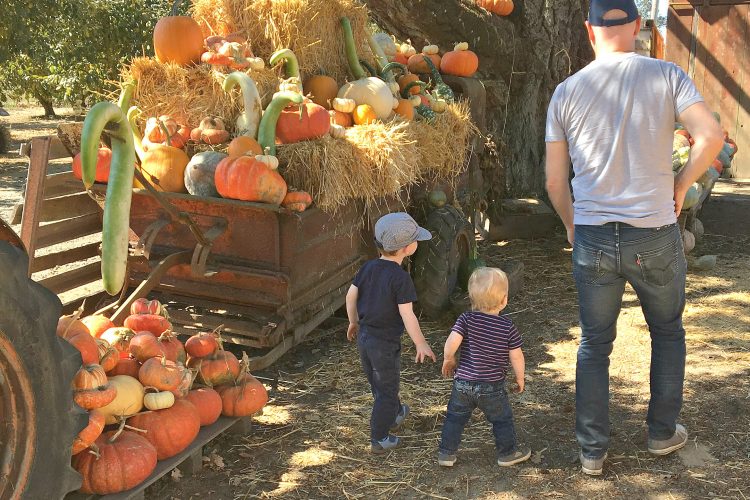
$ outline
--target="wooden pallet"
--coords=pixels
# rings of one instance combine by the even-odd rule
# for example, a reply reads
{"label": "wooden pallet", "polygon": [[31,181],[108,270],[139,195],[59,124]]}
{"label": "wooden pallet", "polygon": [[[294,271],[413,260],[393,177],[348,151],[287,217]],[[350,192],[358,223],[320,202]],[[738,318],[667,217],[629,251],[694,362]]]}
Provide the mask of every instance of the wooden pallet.
{"label": "wooden pallet", "polygon": [[203,448],[215,438],[225,432],[236,434],[247,435],[252,430],[251,417],[238,418],[220,417],[218,421],[209,426],[202,427],[197,437],[185,451],[171,458],[158,462],[155,470],[148,478],[135,488],[124,492],[102,496],[85,494],[75,492],[67,495],[64,500],[136,500],[143,499],[147,488],[176,468],[184,475],[190,475],[200,472],[203,466]]}

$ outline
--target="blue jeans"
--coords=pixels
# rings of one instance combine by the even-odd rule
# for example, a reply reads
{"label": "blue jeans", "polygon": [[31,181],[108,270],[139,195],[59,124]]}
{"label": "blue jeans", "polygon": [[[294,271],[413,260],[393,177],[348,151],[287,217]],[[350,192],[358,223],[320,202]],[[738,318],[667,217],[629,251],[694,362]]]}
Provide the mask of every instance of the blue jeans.
{"label": "blue jeans", "polygon": [[400,409],[399,391],[400,387],[400,363],[401,345],[400,338],[395,341],[385,340],[370,335],[361,331],[358,335],[358,345],[362,367],[370,385],[374,400],[370,423],[370,435],[372,443],[385,439],[389,434],[390,428],[394,423]]}
{"label": "blue jeans", "polygon": [[616,328],[626,281],[630,283],[638,297],[651,335],[650,398],[647,420],[650,438],[662,440],[673,436],[682,401],[686,349],[682,315],[685,303],[685,283],[687,267],[679,229],[676,224],[655,228],[636,228],[623,223],[609,223],[599,226],[576,225],[573,252],[573,273],[578,291],[580,322],[582,331],[576,366],[576,436],[586,458],[599,458],[607,451],[609,443],[609,358],[616,335]]}
{"label": "blue jeans", "polygon": [[512,412],[505,388],[505,381],[495,382],[480,382],[455,379],[453,385],[451,396],[448,404],[446,417],[443,426],[440,447],[440,452],[448,454],[455,454],[459,447],[463,431],[471,416],[474,409],[478,407],[492,425],[496,449],[499,456],[508,454],[516,450],[516,438]]}

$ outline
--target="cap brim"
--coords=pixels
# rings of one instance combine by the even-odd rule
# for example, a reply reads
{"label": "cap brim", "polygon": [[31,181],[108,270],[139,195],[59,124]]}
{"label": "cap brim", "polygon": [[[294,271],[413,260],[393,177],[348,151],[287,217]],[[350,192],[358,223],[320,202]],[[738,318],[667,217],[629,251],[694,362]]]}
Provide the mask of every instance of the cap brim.
{"label": "cap brim", "polygon": [[427,241],[432,239],[432,234],[427,230],[419,226],[416,241]]}

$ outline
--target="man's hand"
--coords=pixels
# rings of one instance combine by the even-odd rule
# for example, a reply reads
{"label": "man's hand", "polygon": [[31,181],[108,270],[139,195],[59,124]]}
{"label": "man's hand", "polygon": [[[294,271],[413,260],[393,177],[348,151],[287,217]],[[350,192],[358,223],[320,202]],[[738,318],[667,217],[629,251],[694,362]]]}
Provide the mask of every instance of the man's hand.
{"label": "man's hand", "polygon": [[574,244],[574,226],[568,226],[570,227],[566,227],[567,239],[570,245],[573,246]]}
{"label": "man's hand", "polygon": [[450,378],[454,375],[457,364],[455,358],[449,358],[445,357],[442,368],[442,375],[446,378]]}
{"label": "man's hand", "polygon": [[352,323],[350,322],[348,327],[347,334],[347,338],[350,342],[354,340],[357,336],[359,328],[359,327],[358,323]]}
{"label": "man's hand", "polygon": [[522,378],[516,378],[516,385],[517,386],[513,387],[513,392],[516,393],[523,393],[525,389],[525,380]]}
{"label": "man's hand", "polygon": [[436,357],[429,345],[425,342],[426,343],[421,343],[416,345],[416,349],[417,353],[416,352],[415,362],[419,363],[423,363],[426,358],[430,358],[434,362],[436,362]]}
{"label": "man's hand", "polygon": [[679,181],[678,177],[675,178],[674,193],[675,214],[678,218],[683,207],[685,197],[689,188],[685,189]]}

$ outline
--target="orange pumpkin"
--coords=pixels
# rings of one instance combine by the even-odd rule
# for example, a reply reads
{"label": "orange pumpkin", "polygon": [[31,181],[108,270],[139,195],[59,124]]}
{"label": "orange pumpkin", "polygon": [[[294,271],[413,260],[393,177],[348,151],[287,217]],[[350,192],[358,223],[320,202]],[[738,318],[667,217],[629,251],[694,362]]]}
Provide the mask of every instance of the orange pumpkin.
{"label": "orange pumpkin", "polygon": [[146,360],[140,368],[138,379],[145,387],[151,387],[155,388],[159,391],[172,391],[178,387],[183,378],[183,372],[174,361],[167,360],[163,355],[161,358],[156,357]]}
{"label": "orange pumpkin", "polygon": [[332,105],[332,100],[337,97],[339,87],[335,79],[326,75],[313,75],[306,80],[303,84],[304,92],[309,95],[312,102],[327,109],[331,109]]}
{"label": "orange pumpkin", "polygon": [[426,73],[430,73],[430,68],[424,61],[424,57],[429,57],[432,61],[435,67],[439,68],[441,63],[441,58],[439,54],[431,54],[417,53],[410,57],[407,64],[408,68],[411,73],[418,73],[422,74]]}
{"label": "orange pumpkin", "polygon": [[107,432],[98,437],[95,442],[97,452],[93,453],[85,452],[79,453],[73,457],[72,464],[75,470],[81,474],[83,482],[79,491],[83,493],[104,495],[126,491],[136,486],[142,482],[154,471],[157,461],[157,452],[153,445],[144,437],[137,432],[124,430]]}
{"label": "orange pumpkin", "polygon": [[154,314],[166,317],[166,309],[158,300],[154,299],[150,300],[146,298],[138,298],[131,304],[130,311],[131,315],[136,314]]}
{"label": "orange pumpkin", "polygon": [[188,355],[194,358],[204,357],[213,354],[218,348],[218,342],[216,336],[213,332],[201,332],[190,337],[185,343],[185,349]]}
{"label": "orange pumpkin", "polygon": [[124,327],[128,328],[136,332],[141,332],[145,331],[150,332],[155,335],[160,335],[166,331],[171,329],[172,325],[167,319],[162,316],[155,314],[134,314],[127,317],[123,322]]}
{"label": "orange pumpkin", "polygon": [[397,52],[392,61],[397,62],[406,66],[408,63],[408,58],[404,53],[398,52]]}
{"label": "orange pumpkin", "polygon": [[377,115],[373,107],[367,104],[363,104],[356,107],[353,113],[353,120],[356,125],[370,124],[375,122],[377,119]]}
{"label": "orange pumpkin", "polygon": [[[109,148],[103,147],[99,147],[97,155],[97,161],[95,171],[95,182],[106,183],[108,182],[112,152]],[[82,179],[82,162],[80,152],[74,156],[72,167],[72,172],[77,179]]]}
{"label": "orange pumpkin", "polygon": [[66,315],[59,318],[56,330],[56,335],[64,338],[70,336],[74,336],[80,333],[86,333],[90,335],[90,333],[87,326],[83,323],[74,315]]}
{"label": "orange pumpkin", "polygon": [[188,359],[187,364],[188,368],[195,369],[197,373],[196,381],[208,386],[212,386],[229,383],[235,380],[240,373],[240,368],[239,361],[233,353],[220,349],[213,355],[203,358],[192,358]]}
{"label": "orange pumpkin", "polygon": [[351,127],[353,124],[353,119],[351,113],[345,113],[340,111],[334,110],[330,110],[329,113],[331,124],[337,124],[344,127]]}
{"label": "orange pumpkin", "polygon": [[174,6],[171,15],[160,19],[154,28],[153,41],[154,50],[157,61],[164,63],[173,62],[179,65],[186,65],[199,62],[204,49],[204,38],[199,25],[191,16],[177,16]]}
{"label": "orange pumpkin", "polygon": [[[408,84],[420,80],[416,74],[412,73],[407,73],[398,78],[398,83],[401,93],[406,88]],[[408,91],[413,95],[418,94],[421,90],[419,86],[414,86]]]}
{"label": "orange pumpkin", "polygon": [[81,321],[88,329],[90,334],[98,339],[106,330],[115,326],[106,316],[102,315],[95,315],[82,318]]}
{"label": "orange pumpkin", "polygon": [[444,54],[441,60],[440,71],[445,74],[466,77],[470,77],[477,71],[479,62],[476,54],[467,48],[467,44],[457,44],[453,51],[450,51]]}
{"label": "orange pumpkin", "polygon": [[105,340],[119,352],[120,358],[125,358],[129,357],[129,347],[130,341],[135,334],[131,329],[122,327],[115,327],[107,330],[101,335],[100,339]]}
{"label": "orange pumpkin", "polygon": [[144,430],[146,439],[155,447],[159,461],[176,455],[186,449],[197,436],[200,429],[200,417],[198,411],[192,403],[185,399],[177,399],[172,407],[138,414],[128,419],[128,424],[136,428]]}
{"label": "orange pumpkin", "polygon": [[283,207],[296,212],[304,212],[312,203],[312,198],[310,194],[304,191],[289,191],[282,202]]}
{"label": "orange pumpkin", "polygon": [[77,349],[80,353],[84,365],[99,363],[99,348],[95,339],[91,336],[87,327],[81,322],[69,316],[63,316],[58,320],[57,334],[63,338]]}
{"label": "orange pumpkin", "polygon": [[132,358],[120,358],[116,366],[106,374],[110,377],[118,375],[127,375],[136,379],[138,378],[140,368],[141,364],[136,359]]}
{"label": "orange pumpkin", "polygon": [[218,193],[225,198],[264,203],[279,204],[283,201],[287,191],[286,183],[279,173],[274,169],[269,168],[266,164],[252,157],[241,156],[239,157],[227,157],[218,164],[215,171],[215,184]]}
{"label": "orange pumpkin", "polygon": [[268,401],[268,394],[264,386],[254,377],[250,373],[245,372],[234,382],[229,384],[218,386],[216,389],[221,397],[223,409],[222,412],[225,416],[236,417],[250,416],[260,410]]}
{"label": "orange pumpkin", "polygon": [[[184,184],[184,172],[186,167],[189,162],[189,158],[185,152],[176,147],[165,145],[156,145],[144,153],[143,159],[141,165],[141,169],[145,177],[158,191],[182,193],[187,191]],[[134,180],[134,186],[138,188],[144,188],[138,180]]]}
{"label": "orange pumpkin", "polygon": [[194,404],[200,416],[201,426],[205,426],[213,424],[220,416],[222,412],[222,399],[214,389],[207,387],[190,390],[185,399]]}
{"label": "orange pumpkin", "polygon": [[229,133],[226,129],[223,121],[221,118],[213,116],[209,116],[202,119],[198,127],[192,130],[190,136],[191,140],[211,145],[220,144],[229,140]]}
{"label": "orange pumpkin", "polygon": [[101,339],[96,339],[99,350],[99,363],[106,373],[115,368],[119,361],[120,357],[119,351],[105,340]]}
{"label": "orange pumpkin", "polygon": [[323,107],[310,101],[299,106],[295,105],[285,108],[281,113],[278,119],[276,129],[276,135],[279,141],[283,144],[289,144],[322,137],[329,132],[330,122],[328,111]]}
{"label": "orange pumpkin", "polygon": [[253,156],[263,154],[262,149],[256,140],[248,136],[238,136],[229,143],[227,152],[229,156],[237,156],[246,155]]}
{"label": "orange pumpkin", "polygon": [[72,445],[72,455],[76,455],[90,446],[101,434],[105,425],[105,415],[95,409],[90,411],[89,416],[89,423],[76,437]]}
{"label": "orange pumpkin", "polygon": [[183,398],[187,396],[193,384],[194,374],[186,367],[182,364],[178,364],[179,369],[181,373],[181,378],[179,383],[177,387],[171,391],[175,398]]}
{"label": "orange pumpkin", "polygon": [[414,119],[414,113],[415,115],[414,107],[410,100],[401,98],[398,105],[394,111],[403,118],[410,121]]}
{"label": "orange pumpkin", "polygon": [[107,405],[114,400],[117,394],[116,388],[112,385],[108,383],[106,374],[101,366],[97,364],[89,364],[83,366],[74,377],[72,385],[74,389],[73,398],[75,403],[82,408],[87,409],[93,409],[102,407]]}

